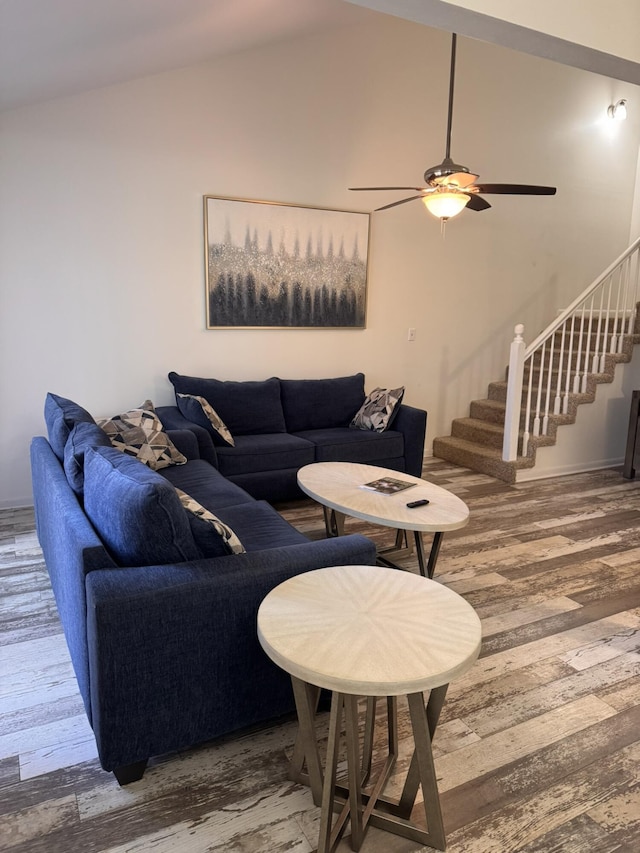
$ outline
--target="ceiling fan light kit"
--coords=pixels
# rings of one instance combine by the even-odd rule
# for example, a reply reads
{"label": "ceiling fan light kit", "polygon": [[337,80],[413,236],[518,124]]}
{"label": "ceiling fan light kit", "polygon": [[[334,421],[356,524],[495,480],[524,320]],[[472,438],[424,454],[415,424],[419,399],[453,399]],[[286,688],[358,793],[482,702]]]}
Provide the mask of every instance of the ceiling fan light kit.
{"label": "ceiling fan light kit", "polygon": [[468,194],[458,191],[454,191],[444,188],[431,194],[424,195],[422,201],[429,212],[440,219],[447,220],[459,214],[465,207],[471,198]]}
{"label": "ceiling fan light kit", "polygon": [[[418,194],[378,207],[376,211],[385,210],[420,198],[427,210],[433,215],[441,220],[443,226],[449,218],[459,214],[465,208],[478,212],[492,207],[480,194],[553,195],[557,192],[555,187],[514,184],[475,184],[479,176],[473,173],[465,166],[454,163],[450,156],[457,34],[453,33],[452,38],[449,95],[445,158],[441,163],[426,170],[424,174],[424,180],[427,186],[419,187],[349,187],[354,191],[413,191]],[[620,100],[615,108],[626,103]],[[611,105],[610,114],[615,109]]]}

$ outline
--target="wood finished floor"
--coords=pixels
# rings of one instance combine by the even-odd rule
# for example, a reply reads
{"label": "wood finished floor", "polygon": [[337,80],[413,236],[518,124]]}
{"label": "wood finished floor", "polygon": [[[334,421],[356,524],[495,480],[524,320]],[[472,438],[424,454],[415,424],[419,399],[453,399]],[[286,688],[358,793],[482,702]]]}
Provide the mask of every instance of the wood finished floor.
{"label": "wood finished floor", "polygon": [[[449,853],[638,853],[640,841],[640,481],[626,481],[616,469],[511,486],[434,459],[426,463],[424,477],[453,491],[469,504],[472,516],[467,528],[445,536],[435,577],[467,598],[483,621],[483,651],[470,673],[451,686],[434,746]],[[20,853],[169,853],[273,853],[315,850],[319,816],[308,789],[287,781],[287,761],[296,731],[292,719],[152,760],[143,780],[123,789],[98,765],[94,743],[76,687],[30,510],[0,510],[0,849]],[[285,516],[314,539],[323,536],[321,509],[309,501],[281,508]],[[371,828],[362,853],[406,853],[428,849]],[[390,531],[351,520],[346,527],[390,544]],[[406,766],[409,748],[405,715],[401,713],[402,753],[398,769]],[[404,566],[416,571],[415,559],[407,558]],[[343,839],[339,853],[351,848]]]}

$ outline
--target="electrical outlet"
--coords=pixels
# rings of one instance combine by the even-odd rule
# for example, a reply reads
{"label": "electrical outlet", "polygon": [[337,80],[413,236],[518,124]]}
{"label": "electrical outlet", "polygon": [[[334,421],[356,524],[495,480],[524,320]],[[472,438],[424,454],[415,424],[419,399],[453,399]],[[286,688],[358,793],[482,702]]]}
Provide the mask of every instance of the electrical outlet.
{"label": "electrical outlet", "polygon": [[408,329],[407,340],[410,342],[416,341],[415,340],[416,331],[415,328],[410,328]]}

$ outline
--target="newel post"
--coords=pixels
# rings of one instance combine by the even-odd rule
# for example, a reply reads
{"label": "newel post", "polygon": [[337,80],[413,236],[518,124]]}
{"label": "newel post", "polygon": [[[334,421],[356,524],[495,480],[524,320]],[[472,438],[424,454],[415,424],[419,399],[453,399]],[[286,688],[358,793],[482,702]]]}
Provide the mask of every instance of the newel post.
{"label": "newel post", "polygon": [[515,461],[517,457],[518,440],[520,420],[524,366],[524,358],[526,346],[523,338],[524,328],[523,324],[517,324],[514,330],[515,336],[510,349],[504,434],[502,457],[504,461]]}

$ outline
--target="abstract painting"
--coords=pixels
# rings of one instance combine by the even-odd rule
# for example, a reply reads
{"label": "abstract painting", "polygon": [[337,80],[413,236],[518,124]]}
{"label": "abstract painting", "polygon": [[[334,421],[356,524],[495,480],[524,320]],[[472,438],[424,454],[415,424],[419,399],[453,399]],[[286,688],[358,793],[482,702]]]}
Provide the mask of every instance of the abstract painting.
{"label": "abstract painting", "polygon": [[207,328],[364,328],[365,324],[370,214],[366,213],[325,209],[269,202],[217,197],[205,195],[204,207]]}

